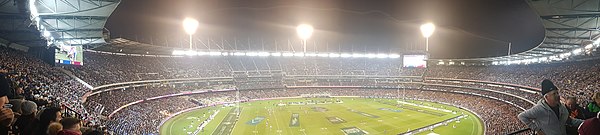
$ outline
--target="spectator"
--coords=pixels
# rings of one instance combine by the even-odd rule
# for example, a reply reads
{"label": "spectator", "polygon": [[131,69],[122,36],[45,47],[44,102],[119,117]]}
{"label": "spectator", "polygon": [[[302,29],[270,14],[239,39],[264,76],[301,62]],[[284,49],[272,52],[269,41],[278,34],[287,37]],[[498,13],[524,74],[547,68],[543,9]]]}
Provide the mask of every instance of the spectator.
{"label": "spectator", "polygon": [[58,135],[82,135],[81,130],[80,132],[81,125],[81,121],[78,119],[76,118],[69,117],[62,119],[60,122],[63,127],[63,130],[59,131]]}
{"label": "spectator", "polygon": [[8,81],[5,77],[4,75],[0,74],[0,135],[8,134],[10,127],[10,125],[14,118],[14,114],[11,108],[5,108],[5,104],[9,103],[8,97],[7,96],[10,92]]}
{"label": "spectator", "polygon": [[564,125],[569,125],[577,127],[583,122],[579,119],[573,119],[569,117],[567,108],[560,103],[560,99],[559,90],[550,80],[543,80],[542,83],[542,94],[544,98],[538,102],[535,106],[525,111],[520,113],[518,116],[519,119],[530,128],[535,131],[539,134],[556,135],[566,135],[566,126]]}
{"label": "spectator", "polygon": [[585,120],[583,119],[591,118],[591,116],[588,116],[589,114],[585,108],[580,107],[577,101],[576,97],[568,97],[566,101],[565,105],[567,108],[569,112],[569,117],[579,119]]}
{"label": "spectator", "polygon": [[581,126],[579,127],[578,132],[579,130],[579,135],[596,135],[600,134],[600,113],[598,113],[596,117],[585,120]]}
{"label": "spectator", "polygon": [[49,125],[54,122],[59,122],[62,118],[62,116],[61,109],[56,107],[52,107],[44,109],[40,115],[38,124],[37,129],[34,134],[38,135],[42,135],[47,134]]}
{"label": "spectator", "polygon": [[587,108],[589,112],[594,114],[600,112],[600,107],[598,103],[600,103],[600,92],[596,92],[596,94],[595,92],[592,98],[592,102],[587,105]]}
{"label": "spectator", "polygon": [[38,122],[35,118],[37,110],[37,106],[34,102],[30,101],[26,101],[21,104],[21,108],[22,116],[18,117],[15,123],[15,127],[17,127],[13,129],[16,129],[20,135],[33,135],[33,132],[36,127],[35,127],[37,122]]}
{"label": "spectator", "polygon": [[[566,102],[565,105],[568,110],[569,114],[569,117],[573,119],[580,119],[584,120],[591,117],[588,116],[589,114],[585,108],[580,107],[577,101],[576,97],[571,97],[573,96],[566,98]],[[576,126],[567,126],[567,133],[570,135],[575,135],[579,134],[577,132],[578,127]]]}
{"label": "spectator", "polygon": [[59,131],[62,131],[63,130],[63,126],[59,123],[58,122],[55,122],[51,123],[48,127],[48,132],[47,130],[48,135],[58,135]]}

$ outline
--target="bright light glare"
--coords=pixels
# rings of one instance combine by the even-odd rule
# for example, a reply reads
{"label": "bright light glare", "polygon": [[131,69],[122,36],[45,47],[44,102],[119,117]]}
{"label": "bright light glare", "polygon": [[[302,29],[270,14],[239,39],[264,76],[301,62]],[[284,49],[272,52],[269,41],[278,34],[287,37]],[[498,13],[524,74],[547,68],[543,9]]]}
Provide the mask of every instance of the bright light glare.
{"label": "bright light glare", "polygon": [[185,18],[183,22],[183,26],[186,33],[190,35],[193,35],[196,31],[198,27],[199,23],[198,21],[192,18]]}
{"label": "bright light glare", "polygon": [[243,52],[236,52],[232,55],[237,56],[244,56],[247,54]]}
{"label": "bright light glare", "polygon": [[294,54],[290,52],[284,52],[282,55],[286,57],[293,56]]}
{"label": "bright light glare", "polygon": [[267,56],[268,56],[271,54],[268,52],[260,52],[259,51],[258,56],[264,56],[262,57]]}
{"label": "bright light glare", "polygon": [[273,52],[275,53],[271,53],[271,56],[277,56],[275,57],[281,56],[281,53],[277,52]]}
{"label": "bright light glare", "polygon": [[420,29],[422,33],[422,34],[425,38],[429,38],[433,33],[435,30],[435,25],[432,23],[427,23],[422,25],[421,25]]}
{"label": "bright light glare", "polygon": [[317,56],[317,54],[315,53],[306,53],[306,56],[313,57]]}
{"label": "bright light glare", "polygon": [[300,52],[299,53],[295,53],[292,55],[299,57],[303,57],[306,55],[304,53]]}
{"label": "bright light glare", "polygon": [[221,54],[221,52],[209,52],[209,55],[214,56],[222,55]]}
{"label": "bright light glare", "polygon": [[577,49],[573,50],[573,54],[577,55],[581,54],[582,50],[580,47],[579,49]]}
{"label": "bright light glare", "polygon": [[48,31],[44,30],[43,32],[43,36],[47,38],[49,38],[51,35],[52,34]]}
{"label": "bright light glare", "polygon": [[302,24],[298,26],[296,27],[298,28],[296,28],[298,36],[302,39],[305,40],[311,37],[312,33],[313,33],[314,29],[311,25],[306,24]]}

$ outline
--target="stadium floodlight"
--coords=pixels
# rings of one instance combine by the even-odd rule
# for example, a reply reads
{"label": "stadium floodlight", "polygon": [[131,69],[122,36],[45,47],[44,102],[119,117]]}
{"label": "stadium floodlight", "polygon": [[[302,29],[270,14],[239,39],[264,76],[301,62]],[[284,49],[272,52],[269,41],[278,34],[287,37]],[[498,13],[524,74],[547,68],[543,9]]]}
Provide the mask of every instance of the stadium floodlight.
{"label": "stadium floodlight", "polygon": [[192,49],[192,44],[193,42],[192,37],[195,33],[198,27],[199,23],[197,20],[188,17],[183,20],[183,25],[185,32],[189,35],[190,39],[190,49]]}
{"label": "stadium floodlight", "polygon": [[209,53],[207,52],[199,51],[201,52],[197,52],[197,55],[201,56],[204,55],[209,55]]}
{"label": "stadium floodlight", "polygon": [[400,55],[396,54],[391,54],[390,53],[389,58],[400,58]]}
{"label": "stadium floodlight", "polygon": [[426,39],[426,50],[428,53],[429,44],[428,40],[431,35],[432,35],[435,30],[435,25],[432,23],[426,23],[422,25],[421,25],[420,29],[422,33],[422,34]]}
{"label": "stadium floodlight", "polygon": [[237,56],[244,56],[247,54],[243,52],[236,52],[232,55]]}
{"label": "stadium floodlight", "polygon": [[335,53],[331,53],[330,52],[329,57],[334,58],[340,57],[340,54]]}
{"label": "stadium floodlight", "polygon": [[258,56],[258,53],[256,52],[248,52],[247,51],[246,56]]}
{"label": "stadium floodlight", "polygon": [[221,55],[221,52],[209,52],[209,55],[212,56],[217,56]]}
{"label": "stadium floodlight", "polygon": [[365,57],[370,58],[374,58],[378,56],[375,54],[366,54]]}
{"label": "stadium floodlight", "polygon": [[593,48],[594,46],[594,44],[589,44],[585,46],[585,50],[586,48],[588,50]]}
{"label": "stadium floodlight", "polygon": [[352,57],[352,55],[347,53],[343,53],[339,55],[341,56],[339,57],[345,58]]}
{"label": "stadium floodlight", "polygon": [[302,57],[306,56],[305,55],[304,53],[300,52],[296,53],[294,53],[293,56]]}
{"label": "stadium floodlight", "polygon": [[306,24],[302,24],[298,26],[297,26],[296,30],[299,37],[303,42],[304,52],[306,52],[306,49],[307,39],[311,37],[314,30],[313,26]]}
{"label": "stadium floodlight", "polygon": [[259,52],[258,55],[259,56],[265,57],[266,56],[270,56],[270,53],[268,52]]}
{"label": "stadium floodlight", "polygon": [[572,51],[574,55],[578,55],[581,54],[582,50],[583,49],[580,48],[576,49]]}
{"label": "stadium floodlight", "polygon": [[313,57],[317,56],[317,53],[306,53],[306,56]]}
{"label": "stadium floodlight", "polygon": [[377,58],[388,58],[389,56],[390,55],[384,54],[377,54]]}
{"label": "stadium floodlight", "polygon": [[222,52],[221,55],[224,56],[229,56],[229,52]]}
{"label": "stadium floodlight", "polygon": [[46,39],[47,38],[51,37],[51,33],[48,31],[47,30],[43,30],[43,35]]}
{"label": "stadium floodlight", "polygon": [[319,57],[329,57],[329,54],[327,53],[320,53],[316,55]]}
{"label": "stadium floodlight", "polygon": [[281,53],[279,52],[278,52],[271,53],[271,57],[272,56],[278,57],[281,56]]}
{"label": "stadium floodlight", "polygon": [[289,52],[286,52],[282,53],[282,56],[286,57],[293,56],[294,56],[294,53]]}
{"label": "stadium floodlight", "polygon": [[357,53],[352,54],[352,57],[355,58],[365,57],[365,55],[363,54]]}
{"label": "stadium floodlight", "polygon": [[185,55],[192,56],[194,56],[198,54],[198,53],[192,50],[187,50],[189,51],[185,51]]}

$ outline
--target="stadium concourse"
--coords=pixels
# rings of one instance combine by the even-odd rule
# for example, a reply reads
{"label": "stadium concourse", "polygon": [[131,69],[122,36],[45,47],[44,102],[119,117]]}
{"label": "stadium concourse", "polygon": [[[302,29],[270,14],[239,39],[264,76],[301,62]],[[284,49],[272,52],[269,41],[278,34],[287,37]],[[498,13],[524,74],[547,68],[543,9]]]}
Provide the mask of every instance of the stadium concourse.
{"label": "stadium concourse", "polygon": [[[157,134],[160,122],[172,114],[189,108],[221,102],[244,101],[261,98],[292,97],[307,94],[328,94],[332,96],[350,96],[421,99],[452,104],[471,110],[480,116],[484,123],[486,134],[505,134],[527,127],[516,119],[518,113],[533,106],[542,96],[536,92],[542,79],[552,79],[561,89],[562,97],[576,97],[581,107],[591,102],[591,95],[600,88],[599,78],[600,60],[593,60],[548,64],[505,66],[431,66],[426,69],[418,68],[402,68],[401,62],[391,59],[348,58],[344,59],[285,57],[278,58],[258,57],[174,57],[165,58],[140,56],[126,56],[88,52],[84,60],[87,66],[69,66],[53,67],[36,58],[25,55],[16,50],[0,47],[2,69],[12,73],[7,76],[15,90],[15,97],[36,102],[42,108],[47,108],[52,106],[65,108],[63,112],[66,116],[77,117],[85,121],[85,126],[115,134]],[[236,91],[212,91],[190,95],[193,91],[229,89],[236,88],[240,90],[238,99]],[[184,94],[177,97],[153,98],[172,94]],[[79,82],[86,82],[96,89],[90,89]],[[401,94],[397,93],[397,89],[402,89]],[[313,88],[305,88],[301,86],[313,86]]]}

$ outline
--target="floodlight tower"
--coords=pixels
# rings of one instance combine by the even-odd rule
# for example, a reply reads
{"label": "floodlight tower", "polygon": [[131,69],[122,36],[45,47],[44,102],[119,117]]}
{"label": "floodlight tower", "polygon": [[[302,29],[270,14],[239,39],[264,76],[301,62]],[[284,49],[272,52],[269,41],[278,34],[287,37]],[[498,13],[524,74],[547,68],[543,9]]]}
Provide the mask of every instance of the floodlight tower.
{"label": "floodlight tower", "polygon": [[304,53],[306,53],[306,49],[307,39],[311,37],[314,30],[313,26],[306,24],[302,24],[298,26],[297,26],[296,30],[299,37],[303,41],[303,45]]}
{"label": "floodlight tower", "polygon": [[430,36],[434,33],[435,29],[435,25],[432,23],[426,23],[422,25],[421,24],[420,29],[422,34],[426,39],[426,52],[428,52],[429,48],[429,42],[428,40]]}
{"label": "floodlight tower", "polygon": [[199,23],[197,20],[188,17],[183,20],[183,27],[186,33],[189,35],[190,41],[189,40],[190,50],[194,49],[192,47],[193,41],[192,37],[193,35],[196,31],[198,27]]}

